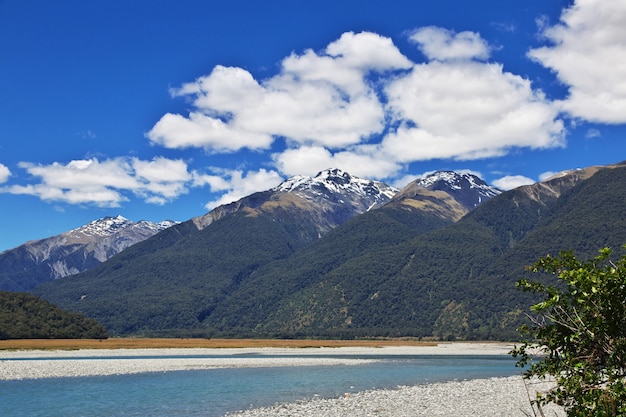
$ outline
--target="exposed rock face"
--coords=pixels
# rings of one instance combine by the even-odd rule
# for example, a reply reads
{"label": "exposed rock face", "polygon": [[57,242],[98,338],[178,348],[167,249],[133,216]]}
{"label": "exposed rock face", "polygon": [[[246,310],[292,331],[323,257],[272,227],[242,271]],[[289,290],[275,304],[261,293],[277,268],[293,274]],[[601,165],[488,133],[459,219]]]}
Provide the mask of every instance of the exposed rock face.
{"label": "exposed rock face", "polygon": [[437,171],[412,182],[399,191],[388,204],[401,208],[429,212],[440,218],[456,221],[483,202],[502,193],[498,189],[490,186],[477,176],[467,173],[459,173],[452,171]]}
{"label": "exposed rock face", "polygon": [[172,220],[155,223],[145,221],[133,222],[121,216],[98,219],[80,227],[58,235],[43,239],[29,242],[0,254],[0,289],[15,290],[27,290],[42,282],[51,280],[82,272],[103,262],[135,243],[142,241],[175,224]]}
{"label": "exposed rock face", "polygon": [[270,190],[256,193],[229,204],[218,207],[207,214],[193,219],[198,229],[202,230],[213,222],[231,213],[241,211],[250,216],[263,214],[272,216],[279,220],[296,220],[307,226],[312,238],[317,238],[351,218],[388,202],[397,193],[397,189],[381,182],[358,178],[338,169],[329,169],[318,173],[315,177],[301,176],[292,177]]}

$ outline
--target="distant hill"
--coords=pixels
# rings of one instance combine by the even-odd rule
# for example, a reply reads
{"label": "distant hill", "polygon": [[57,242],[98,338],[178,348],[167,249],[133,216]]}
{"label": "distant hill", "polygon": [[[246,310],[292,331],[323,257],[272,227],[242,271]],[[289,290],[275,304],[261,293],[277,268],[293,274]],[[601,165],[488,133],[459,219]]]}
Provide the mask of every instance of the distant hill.
{"label": "distant hill", "polygon": [[108,335],[105,328],[92,319],[86,318],[79,314],[66,312],[48,302],[30,294],[7,292],[0,291],[0,340],[13,339],[80,339],[84,338],[95,339],[106,339]]}
{"label": "distant hill", "polygon": [[0,290],[15,291],[27,291],[41,283],[88,270],[130,246],[147,238],[175,224],[172,220],[155,223],[145,221],[133,222],[121,216],[98,219],[80,227],[52,237],[28,242],[15,248],[0,253]]}
{"label": "distant hill", "polygon": [[[238,318],[233,312],[255,300],[269,297],[274,300],[294,285],[306,286],[295,278],[288,283],[261,288],[256,292],[250,284],[260,272],[271,263],[299,259],[299,254],[307,248],[318,248],[322,251],[286,267],[295,275],[302,265],[308,279],[368,250],[401,242],[423,232],[450,224],[470,210],[450,193],[421,186],[411,192],[404,192],[402,198],[392,198],[398,191],[381,183],[359,179],[339,170],[326,170],[314,177],[294,177],[274,189],[246,197],[233,204],[220,207],[209,214],[172,227],[145,241],[133,246],[88,272],[59,280],[37,288],[36,293],[65,307],[102,320],[112,334],[181,334],[206,335],[215,333],[249,335],[256,324],[245,315]],[[467,192],[476,194],[473,202],[499,193],[477,178],[463,183]],[[344,244],[327,253],[322,243],[331,237]],[[235,305],[228,301],[245,293],[247,300],[236,299]],[[213,320],[222,320],[218,326],[212,326]],[[309,264],[317,266],[310,270]]]}

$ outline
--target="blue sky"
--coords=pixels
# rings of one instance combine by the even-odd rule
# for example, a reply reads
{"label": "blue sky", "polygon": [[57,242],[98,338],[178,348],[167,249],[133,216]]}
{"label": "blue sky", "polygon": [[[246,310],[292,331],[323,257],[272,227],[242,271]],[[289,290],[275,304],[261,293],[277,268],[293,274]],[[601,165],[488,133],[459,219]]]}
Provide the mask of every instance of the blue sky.
{"label": "blue sky", "polygon": [[568,169],[614,163],[625,159],[626,97],[626,2],[597,0],[532,0],[521,2],[495,0],[383,1],[156,1],[0,0],[0,251],[66,231],[103,216],[120,214],[132,220],[185,220],[253,192],[271,188],[293,174],[312,175],[325,168],[338,167],[360,177],[382,180],[399,188],[421,174],[438,169],[472,170],[491,184],[507,189]]}

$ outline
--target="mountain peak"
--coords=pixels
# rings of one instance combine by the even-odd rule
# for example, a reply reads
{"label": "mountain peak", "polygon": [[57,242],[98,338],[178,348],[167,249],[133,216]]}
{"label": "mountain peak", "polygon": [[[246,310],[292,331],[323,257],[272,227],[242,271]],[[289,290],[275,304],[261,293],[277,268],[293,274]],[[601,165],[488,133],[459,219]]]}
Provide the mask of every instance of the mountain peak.
{"label": "mountain peak", "polygon": [[282,192],[311,193],[315,195],[324,195],[328,198],[330,194],[355,194],[372,197],[379,197],[381,204],[393,197],[398,190],[382,182],[355,177],[340,169],[334,168],[321,171],[313,177],[300,175],[292,177],[288,179],[271,191]]}
{"label": "mountain peak", "polygon": [[437,187],[445,187],[453,189],[472,188],[481,189],[485,189],[494,196],[500,193],[498,190],[490,186],[483,180],[479,177],[469,172],[459,172],[448,170],[443,170],[430,173],[416,180],[418,184],[425,188],[434,189],[440,189]]}
{"label": "mountain peak", "polygon": [[134,224],[133,222],[119,215],[115,217],[106,216],[92,221],[82,226],[64,233],[71,236],[74,235],[95,236],[104,237],[109,236],[121,230]]}
{"label": "mountain peak", "polygon": [[430,192],[444,192],[451,196],[467,210],[471,210],[483,202],[501,193],[497,188],[489,186],[486,182],[477,176],[468,172],[459,172],[447,170],[443,170],[430,173],[423,176],[410,183],[396,195],[395,200],[400,201],[406,198],[414,198],[416,195],[421,194],[420,189],[427,190]]}
{"label": "mountain peak", "polygon": [[460,172],[445,170],[435,172],[427,175],[416,180],[419,185],[432,190],[442,190],[446,191],[455,190],[473,189],[476,190],[485,197],[490,198],[502,193],[499,189],[488,185],[483,179],[469,172]]}
{"label": "mountain peak", "polygon": [[13,249],[0,253],[0,274],[8,278],[2,283],[0,288],[15,291],[29,290],[37,284],[84,271],[93,267],[134,244],[178,223],[171,221],[164,221],[157,223],[146,221],[133,222],[119,215],[114,217],[107,216],[92,221],[75,229],[53,236],[39,240],[30,241]]}
{"label": "mountain peak", "polygon": [[[398,190],[382,182],[355,177],[340,169],[327,169],[320,172],[313,177],[301,175],[291,177],[272,189],[247,196],[235,202],[217,207],[205,215],[192,219],[197,228],[201,230],[209,226],[212,222],[237,211],[246,210],[250,213],[272,213],[273,218],[284,217],[299,218],[298,223],[303,223],[305,217],[315,231],[316,238],[352,217],[385,204],[396,194]],[[280,215],[275,214],[280,211]]]}

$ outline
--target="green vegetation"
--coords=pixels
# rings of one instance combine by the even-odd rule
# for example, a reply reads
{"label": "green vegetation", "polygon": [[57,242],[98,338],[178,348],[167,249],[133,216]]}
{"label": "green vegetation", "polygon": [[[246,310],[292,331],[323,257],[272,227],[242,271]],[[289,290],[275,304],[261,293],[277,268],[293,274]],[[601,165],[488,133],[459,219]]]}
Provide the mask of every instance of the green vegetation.
{"label": "green vegetation", "polygon": [[383,336],[435,337],[443,339],[488,340],[517,340],[516,328],[526,322],[526,307],[537,302],[537,294],[516,291],[515,282],[533,260],[568,246],[584,257],[593,256],[597,247],[618,247],[626,234],[626,167],[602,169],[586,180],[572,181],[565,176],[535,187],[515,189],[487,201],[454,224],[420,211],[389,207],[371,211],[350,220],[311,243],[312,221],[296,210],[279,218],[265,213],[227,215],[199,232],[191,222],[183,223],[126,250],[91,271],[37,287],[36,293],[67,310],[80,312],[101,322],[112,335],[211,337],[303,337],[352,338]]}
{"label": "green vegetation", "polygon": [[209,227],[199,232],[190,221],[168,229],[152,238],[131,247],[90,271],[44,284],[36,289],[37,293],[68,310],[79,311],[102,322],[112,335],[121,335],[206,337],[214,334],[203,322],[219,302],[235,290],[260,264],[291,255],[299,243],[288,234],[282,224],[264,216],[247,217],[242,212],[216,221]]}
{"label": "green vegetation", "polygon": [[0,340],[13,339],[104,339],[108,337],[106,329],[92,319],[86,318],[79,314],[66,312],[46,301],[32,295],[23,293],[0,292]]}
{"label": "green vegetation", "polygon": [[[518,357],[518,365],[522,367],[531,364],[525,374],[526,378],[551,376],[556,380],[556,387],[538,397],[539,407],[547,402],[554,402],[564,406],[568,416],[582,417],[591,415],[601,417],[626,415],[626,324],[626,255],[616,262],[610,262],[611,249],[605,248],[595,258],[585,261],[578,260],[571,251],[563,252],[557,257],[548,256],[540,259],[532,268],[532,272],[545,272],[556,278],[557,282],[546,283],[524,280],[517,282],[522,289],[540,294],[545,298],[530,308],[536,315],[533,319],[533,325],[522,327],[522,333],[526,338],[526,343],[512,351],[513,356]],[[541,355],[538,360],[534,358],[538,346]]]}

